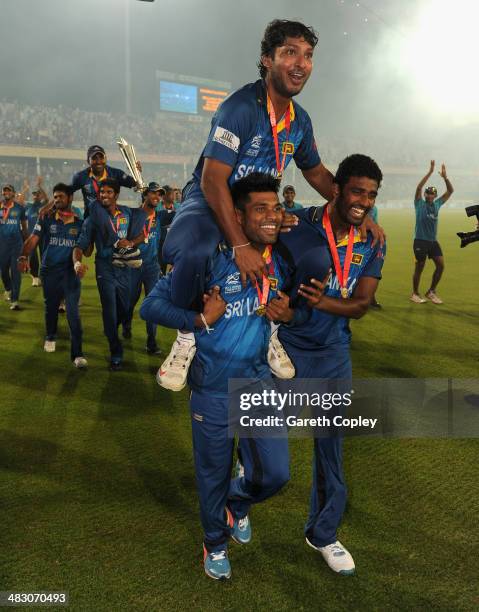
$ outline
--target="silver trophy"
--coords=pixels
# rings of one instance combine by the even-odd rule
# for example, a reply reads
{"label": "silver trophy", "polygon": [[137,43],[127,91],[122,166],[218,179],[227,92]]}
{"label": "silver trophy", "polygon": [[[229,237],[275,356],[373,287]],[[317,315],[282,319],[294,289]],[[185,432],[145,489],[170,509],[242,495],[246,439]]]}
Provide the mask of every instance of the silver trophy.
{"label": "silver trophy", "polygon": [[144,181],[141,173],[137,167],[137,162],[138,162],[135,151],[134,146],[128,143],[125,139],[120,137],[117,143],[126,165],[129,171],[137,183],[138,189],[140,191],[144,191],[147,189],[147,185]]}

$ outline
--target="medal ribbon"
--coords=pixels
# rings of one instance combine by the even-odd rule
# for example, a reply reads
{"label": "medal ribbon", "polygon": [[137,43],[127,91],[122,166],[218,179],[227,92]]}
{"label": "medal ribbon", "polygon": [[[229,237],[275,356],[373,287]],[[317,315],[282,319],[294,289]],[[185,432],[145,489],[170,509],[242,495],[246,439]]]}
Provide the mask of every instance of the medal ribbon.
{"label": "medal ribbon", "polygon": [[353,245],[354,241],[354,226],[350,226],[348,241],[344,263],[344,269],[341,268],[339,256],[335,238],[333,233],[327,205],[326,206],[323,217],[323,221],[327,236],[330,249],[332,256],[336,274],[341,288],[341,293],[342,297],[347,297],[347,285],[352,258]]}
{"label": "medal ribbon", "polygon": [[120,211],[117,209],[116,208],[114,215],[115,215],[116,223],[116,229],[110,217],[110,220],[109,218],[112,227],[114,231],[115,231],[118,233],[120,227],[120,223],[121,211]]}
{"label": "medal ribbon", "polygon": [[268,298],[271,282],[269,276],[274,277],[275,270],[274,269],[274,265],[272,257],[272,245],[268,245],[263,253],[263,257],[268,267],[268,276],[263,274],[262,283],[262,287],[261,289],[257,280],[256,283],[256,287],[258,295],[260,306],[266,306]]}
{"label": "medal ribbon", "polygon": [[11,208],[13,208],[13,203],[9,205],[11,206],[6,206],[5,203],[2,207],[3,211],[3,216],[2,220],[3,224],[6,224]]}
{"label": "medal ribbon", "polygon": [[[274,107],[268,95],[267,101],[267,105],[274,143],[276,160],[276,165],[279,178],[282,174],[285,166],[286,156],[286,151],[283,152],[282,161],[280,157],[277,124]],[[285,114],[285,119],[286,136],[285,143],[288,142],[290,132],[291,118],[291,101]]]}
{"label": "medal ribbon", "polygon": [[150,233],[154,217],[155,217],[155,213],[154,213],[149,217],[147,217],[148,223],[148,227],[147,229],[144,225],[143,230],[144,236],[146,241],[148,240],[149,234]]}

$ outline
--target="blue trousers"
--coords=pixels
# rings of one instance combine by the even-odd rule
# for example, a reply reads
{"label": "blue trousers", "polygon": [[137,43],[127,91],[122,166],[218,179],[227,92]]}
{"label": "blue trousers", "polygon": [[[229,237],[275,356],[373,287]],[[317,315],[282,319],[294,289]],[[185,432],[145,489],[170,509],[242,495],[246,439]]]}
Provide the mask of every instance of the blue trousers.
{"label": "blue trousers", "polygon": [[[149,294],[157,282],[160,276],[160,267],[158,261],[144,262],[140,268],[130,270],[130,308],[128,318],[124,324],[124,328],[131,329],[134,310],[141,296],[142,287],[144,287],[145,297]],[[148,321],[146,322],[147,340],[147,347],[154,350],[157,346],[156,341],[156,333],[157,325]]]}
{"label": "blue trousers", "polygon": [[173,265],[171,286],[172,292],[172,300],[175,305],[182,308],[189,308],[202,305],[202,297],[204,292],[208,262],[222,238],[221,233],[211,210],[205,202],[202,206],[200,200],[193,200],[187,199],[176,214],[163,246],[162,257],[163,261]]}
{"label": "blue trousers", "polygon": [[41,241],[38,246],[31,252],[29,260],[30,270],[33,277],[39,277],[40,264],[42,256],[42,250]]}
{"label": "blue trousers", "polygon": [[[333,543],[337,540],[337,530],[341,522],[345,509],[347,497],[347,490],[343,472],[342,447],[342,438],[339,436],[326,438],[314,438],[313,473],[309,515],[305,528],[305,534],[312,543],[317,546],[324,546]],[[293,362],[296,369],[296,378],[344,379],[347,393],[351,388],[352,371],[349,349],[327,350],[314,352],[311,356],[297,355],[291,347],[284,343],[282,344]]]}
{"label": "blue trousers", "polygon": [[78,306],[80,297],[81,284],[79,279],[71,268],[65,269],[52,269],[48,270],[42,269],[41,275],[45,307],[46,340],[55,340],[57,335],[58,313],[58,309],[62,299],[65,299],[66,311],[66,315],[70,331],[71,339],[71,358],[72,362],[77,356],[83,356],[82,349],[82,330]]}
{"label": "blue trousers", "polygon": [[17,265],[17,260],[21,253],[22,249],[22,242],[20,241],[13,243],[7,241],[1,245],[0,241],[0,266],[2,281],[6,291],[11,291],[11,301],[16,302],[19,300],[21,284],[21,274],[18,270]]}
{"label": "blue trousers", "polygon": [[108,340],[112,360],[121,361],[123,354],[123,348],[118,333],[118,326],[128,319],[130,304],[130,269],[126,267],[121,268],[113,266],[109,261],[96,259],[96,279],[102,307],[102,314],[104,333]]}
{"label": "blue trousers", "polygon": [[245,517],[252,504],[264,501],[279,491],[289,481],[289,457],[287,437],[271,439],[239,439],[238,447],[245,473],[243,478],[231,479],[234,445],[234,439],[228,437],[228,399],[202,394],[194,391],[191,396],[190,405],[191,411],[193,446],[197,485],[199,496],[201,520],[204,532],[204,544],[209,552],[226,548],[231,531],[227,524],[225,511],[226,505],[236,519]]}

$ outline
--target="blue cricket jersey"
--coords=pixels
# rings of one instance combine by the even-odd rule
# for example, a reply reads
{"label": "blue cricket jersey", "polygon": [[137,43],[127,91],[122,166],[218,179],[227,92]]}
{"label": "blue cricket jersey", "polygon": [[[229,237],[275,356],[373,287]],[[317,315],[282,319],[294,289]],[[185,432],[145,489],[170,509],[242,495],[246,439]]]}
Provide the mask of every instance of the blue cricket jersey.
{"label": "blue cricket jersey", "polygon": [[[93,241],[95,244],[96,251],[95,262],[97,259],[111,261],[113,253],[113,247],[109,246],[105,246],[104,242],[100,233],[91,222],[91,218],[89,216],[83,223],[82,229],[76,246],[85,251]],[[117,233],[119,239],[127,238],[128,229],[131,219],[132,210],[127,206],[117,205],[114,216],[109,214],[110,220]]]}
{"label": "blue cricket jersey", "polygon": [[46,203],[38,202],[32,202],[26,204],[25,209],[25,214],[27,222],[27,226],[28,236],[32,233],[34,229],[38,219],[39,211]]}
{"label": "blue cricket jersey", "polygon": [[41,262],[42,271],[48,271],[52,269],[67,268],[73,268],[72,255],[73,248],[76,246],[83,222],[76,215],[68,219],[64,219],[58,212],[52,217],[47,217],[38,221],[33,230],[33,235],[40,237],[43,245],[43,250]]}
{"label": "blue cricket jersey", "polygon": [[[334,268],[323,223],[324,207],[296,212],[301,221],[290,233],[281,235],[281,240],[291,252],[296,265],[296,270],[293,282],[294,287],[291,295],[296,297],[293,303],[304,303],[304,299],[295,293],[300,283],[309,284],[311,277],[321,281],[326,277],[328,270],[333,270],[324,294],[333,298],[341,298],[340,287]],[[294,327],[280,326],[279,337],[288,353],[292,355],[304,355],[333,346],[348,348],[351,340],[351,332],[349,326],[349,318],[335,315],[312,308],[308,319]],[[363,277],[372,277],[380,279],[385,255],[385,247],[371,246],[372,236],[369,232],[366,241],[362,243],[359,230],[355,230],[355,234],[352,259],[347,286],[348,296],[352,296],[359,279]],[[347,248],[348,238],[337,244],[340,263],[343,267]]]}
{"label": "blue cricket jersey", "polygon": [[22,229],[22,221],[26,220],[25,208],[16,202],[14,202],[10,207],[6,207],[3,202],[0,206],[0,239],[4,245],[5,244],[15,245],[23,242]]}
{"label": "blue cricket jersey", "polygon": [[[277,176],[278,172],[276,162],[275,148],[267,105],[266,89],[263,81],[259,80],[243,87],[226,98],[215,113],[206,145],[195,168],[187,193],[187,199],[195,198],[199,200],[198,205],[207,206],[200,185],[205,158],[213,158],[231,166],[232,170],[229,180],[230,185],[252,172],[268,173]],[[288,139],[284,119],[278,121],[278,135],[280,159],[286,154],[285,169],[293,157],[298,168],[305,170],[312,168],[321,163],[315,142],[310,117],[298,103],[292,101],[290,131]]]}
{"label": "blue cricket jersey", "polygon": [[[208,334],[206,330],[199,330],[194,327],[195,312],[176,307],[171,300],[171,273],[159,280],[152,291],[145,299],[139,312],[143,319],[175,329],[185,329],[195,332],[197,350],[189,372],[189,382],[191,389],[222,396],[228,393],[228,378],[246,378],[259,379],[271,376],[267,360],[267,352],[270,335],[270,322],[263,316],[258,316],[255,312],[259,305],[257,289],[248,281],[246,288],[242,286],[238,269],[231,257],[231,249],[219,249],[211,260],[209,277],[207,287],[211,288],[217,285],[221,288],[221,295],[227,303],[225,314],[213,325],[214,331]],[[289,277],[288,265],[275,248],[273,250],[274,277],[278,280],[278,289],[283,288]],[[268,301],[277,295],[277,290],[270,290]]]}
{"label": "blue cricket jersey", "polygon": [[99,199],[99,183],[107,178],[112,178],[117,180],[121,186],[132,188],[136,186],[136,182],[134,178],[128,175],[120,169],[111,167],[106,165],[104,174],[99,180],[93,175],[89,167],[74,174],[72,178],[72,187],[75,192],[81,189],[84,201],[84,210],[87,212],[91,203]]}
{"label": "blue cricket jersey", "polygon": [[430,241],[437,241],[437,236],[438,218],[439,210],[444,203],[441,198],[437,198],[433,203],[429,204],[423,199],[415,200],[414,204],[416,216],[415,239]]}
{"label": "blue cricket jersey", "polygon": [[147,236],[147,241],[140,243],[139,248],[144,265],[145,264],[154,263],[152,262],[158,263],[158,254],[160,238],[160,228],[159,213],[155,212],[154,213],[150,224],[150,219],[147,217],[145,221],[144,228],[145,240]]}

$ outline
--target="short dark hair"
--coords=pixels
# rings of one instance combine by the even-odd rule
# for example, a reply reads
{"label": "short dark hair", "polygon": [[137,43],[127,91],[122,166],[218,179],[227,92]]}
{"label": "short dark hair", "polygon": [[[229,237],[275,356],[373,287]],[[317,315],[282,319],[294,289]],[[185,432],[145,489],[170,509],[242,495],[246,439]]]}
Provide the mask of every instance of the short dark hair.
{"label": "short dark hair", "polygon": [[276,19],[269,23],[265,30],[261,44],[261,48],[260,59],[257,65],[261,78],[265,78],[267,70],[262,63],[262,57],[267,56],[274,59],[275,48],[283,45],[287,37],[296,38],[303,38],[314,48],[318,42],[318,36],[312,27],[307,26],[300,22],[287,20]]}
{"label": "short dark hair", "polygon": [[53,193],[57,192],[61,192],[67,195],[68,196],[73,196],[74,192],[72,186],[64,183],[57,183],[53,188]]}
{"label": "short dark hair", "polygon": [[369,156],[361,154],[352,154],[344,159],[339,165],[334,179],[334,183],[338,184],[341,190],[344,187],[351,177],[366,177],[374,180],[378,183],[378,187],[380,186],[383,176],[379,167],[375,161]]}
{"label": "short dark hair", "polygon": [[109,187],[113,189],[116,195],[120,193],[120,184],[117,179],[111,178],[107,178],[100,182],[100,190],[102,186],[103,187]]}
{"label": "short dark hair", "polygon": [[278,194],[280,184],[280,180],[269,174],[257,172],[253,172],[234,183],[231,188],[231,194],[235,208],[243,211],[245,210],[245,206],[250,200],[249,194],[253,192],[260,192],[258,193],[271,192]]}

